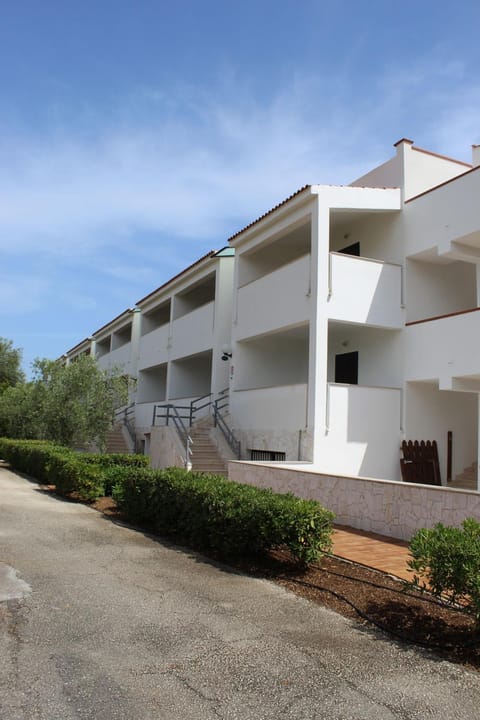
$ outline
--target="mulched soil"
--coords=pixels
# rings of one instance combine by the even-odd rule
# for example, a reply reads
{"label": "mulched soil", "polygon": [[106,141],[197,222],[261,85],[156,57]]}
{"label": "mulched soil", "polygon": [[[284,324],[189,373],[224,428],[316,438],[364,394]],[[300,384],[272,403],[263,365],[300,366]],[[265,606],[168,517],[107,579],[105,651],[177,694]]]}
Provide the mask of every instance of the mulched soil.
{"label": "mulched soil", "polygon": [[[301,570],[292,562],[288,552],[276,550],[263,560],[246,560],[230,563],[234,567],[253,576],[268,578],[296,594],[370,627],[378,627],[394,638],[430,649],[442,658],[480,670],[480,628],[476,628],[473,619],[459,610],[444,605],[429,595],[406,589],[404,582],[386,574],[333,556],[323,557],[320,562]],[[92,507],[113,519],[122,519],[111,497],[98,499]]]}

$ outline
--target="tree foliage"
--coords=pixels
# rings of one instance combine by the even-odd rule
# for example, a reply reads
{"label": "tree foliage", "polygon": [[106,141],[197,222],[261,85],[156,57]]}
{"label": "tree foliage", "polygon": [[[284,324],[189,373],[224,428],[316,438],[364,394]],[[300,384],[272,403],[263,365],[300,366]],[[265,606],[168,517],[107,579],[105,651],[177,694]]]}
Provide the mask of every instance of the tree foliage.
{"label": "tree foliage", "polygon": [[88,356],[83,356],[66,366],[51,360],[36,360],[33,367],[34,376],[32,381],[8,388],[0,397],[0,433],[8,437],[52,440],[68,447],[80,447],[92,443],[100,448],[104,447],[106,433],[111,426],[114,409],[127,403],[128,385],[126,379],[117,373],[100,370],[94,359]]}
{"label": "tree foliage", "polygon": [[0,394],[4,392],[7,388],[16,386],[24,381],[24,375],[21,368],[22,351],[13,347],[12,341],[0,337]]}

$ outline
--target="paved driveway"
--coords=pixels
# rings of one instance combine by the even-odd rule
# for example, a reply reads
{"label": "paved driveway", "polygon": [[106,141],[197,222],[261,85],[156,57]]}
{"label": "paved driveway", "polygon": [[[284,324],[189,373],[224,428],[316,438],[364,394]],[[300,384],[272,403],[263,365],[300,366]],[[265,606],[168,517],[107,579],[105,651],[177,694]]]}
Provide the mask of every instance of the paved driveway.
{"label": "paved driveway", "polygon": [[80,720],[243,719],[325,718],[329,720],[410,718],[477,719],[480,706],[480,676],[360,628],[337,615],[300,599],[269,582],[248,578],[213,565],[198,556],[114,524],[87,507],[64,502],[42,493],[36,485],[2,468],[0,474],[0,717],[4,720]]}

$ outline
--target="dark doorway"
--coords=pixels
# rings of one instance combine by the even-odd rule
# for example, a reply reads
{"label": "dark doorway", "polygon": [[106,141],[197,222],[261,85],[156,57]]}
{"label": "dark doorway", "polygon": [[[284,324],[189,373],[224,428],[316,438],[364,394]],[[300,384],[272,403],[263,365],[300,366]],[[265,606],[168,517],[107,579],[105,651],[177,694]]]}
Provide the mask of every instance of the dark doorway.
{"label": "dark doorway", "polygon": [[358,384],[358,351],[347,353],[335,355],[335,382],[339,383]]}
{"label": "dark doorway", "polygon": [[339,250],[338,252],[344,254],[355,256],[360,256],[360,244],[361,243],[357,242]]}

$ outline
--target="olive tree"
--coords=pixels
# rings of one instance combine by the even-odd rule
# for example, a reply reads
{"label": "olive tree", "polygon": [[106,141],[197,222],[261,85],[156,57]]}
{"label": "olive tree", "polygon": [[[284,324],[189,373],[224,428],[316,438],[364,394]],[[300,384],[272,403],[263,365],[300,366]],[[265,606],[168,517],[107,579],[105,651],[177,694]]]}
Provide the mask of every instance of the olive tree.
{"label": "olive tree", "polygon": [[24,381],[24,375],[21,369],[21,364],[22,354],[21,350],[14,348],[11,340],[0,337],[0,394],[4,392],[7,388],[16,386]]}
{"label": "olive tree", "polygon": [[95,360],[88,356],[81,357],[67,365],[47,360],[37,360],[34,364],[34,383],[39,391],[37,396],[41,406],[40,414],[42,426],[41,431],[42,438],[53,440],[63,445],[73,447],[93,443],[100,448],[104,447],[106,435],[112,424],[114,410],[127,402],[128,392],[128,383],[125,377],[114,371],[107,371],[100,369]]}
{"label": "olive tree", "polygon": [[77,360],[67,365],[46,359],[36,360],[33,365],[33,381],[7,388],[0,396],[0,434],[9,437],[47,439],[72,448],[93,444],[100,449],[104,448],[106,435],[112,424],[114,410],[128,402],[128,380],[116,371],[105,371],[99,368],[95,360],[88,356],[82,356]]}

